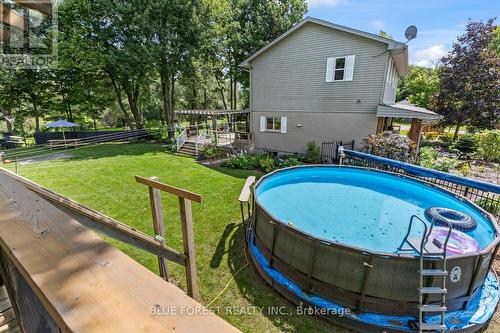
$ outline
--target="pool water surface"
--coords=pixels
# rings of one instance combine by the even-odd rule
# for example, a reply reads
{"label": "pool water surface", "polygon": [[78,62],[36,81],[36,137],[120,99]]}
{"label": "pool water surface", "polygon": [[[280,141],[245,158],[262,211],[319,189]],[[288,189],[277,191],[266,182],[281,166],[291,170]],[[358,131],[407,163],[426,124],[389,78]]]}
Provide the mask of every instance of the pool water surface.
{"label": "pool water surface", "polygon": [[[424,214],[425,209],[431,207],[445,207],[463,212],[473,217],[479,224],[475,230],[466,233],[476,239],[482,250],[495,238],[495,230],[490,221],[474,206],[459,200],[450,194],[417,181],[380,172],[354,168],[328,167],[302,167],[280,171],[269,176],[258,184],[256,190],[256,200],[275,218],[286,224],[290,224],[308,234],[328,241],[344,243],[348,245],[368,250],[392,253],[396,251],[406,233],[411,216],[416,215],[429,224]],[[419,224],[415,226],[413,236],[421,235],[423,229]]]}

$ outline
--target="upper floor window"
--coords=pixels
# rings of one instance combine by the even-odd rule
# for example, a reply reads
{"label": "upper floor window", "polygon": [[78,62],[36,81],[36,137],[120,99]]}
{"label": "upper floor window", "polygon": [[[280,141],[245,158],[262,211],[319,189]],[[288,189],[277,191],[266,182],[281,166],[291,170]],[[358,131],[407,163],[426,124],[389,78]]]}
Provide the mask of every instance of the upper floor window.
{"label": "upper floor window", "polygon": [[336,58],[335,62],[335,66],[334,81],[344,80],[345,68],[345,57],[341,57],[343,58]]}
{"label": "upper floor window", "polygon": [[354,54],[349,56],[327,58],[327,62],[326,75],[325,82],[342,81],[349,81],[353,79],[354,65],[355,58]]}

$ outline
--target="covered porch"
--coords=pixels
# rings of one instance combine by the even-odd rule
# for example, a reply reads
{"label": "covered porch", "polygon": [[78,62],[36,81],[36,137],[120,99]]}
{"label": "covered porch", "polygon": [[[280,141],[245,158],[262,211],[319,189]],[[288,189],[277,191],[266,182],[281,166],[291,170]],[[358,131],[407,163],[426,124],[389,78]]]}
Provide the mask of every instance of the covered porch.
{"label": "covered porch", "polygon": [[433,111],[404,102],[392,104],[379,104],[376,111],[377,121],[377,126],[376,133],[378,133],[389,130],[394,130],[396,126],[392,125],[395,118],[411,119],[411,125],[408,137],[417,144],[417,150],[420,145],[421,135],[423,126],[437,122],[443,117]]}

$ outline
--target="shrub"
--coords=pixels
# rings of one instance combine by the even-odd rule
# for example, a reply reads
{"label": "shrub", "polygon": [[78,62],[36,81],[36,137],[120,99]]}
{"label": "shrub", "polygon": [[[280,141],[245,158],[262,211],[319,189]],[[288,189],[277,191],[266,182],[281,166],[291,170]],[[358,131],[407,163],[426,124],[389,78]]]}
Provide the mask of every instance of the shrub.
{"label": "shrub", "polygon": [[231,156],[228,160],[223,162],[222,166],[230,168],[239,169],[249,170],[253,169],[257,167],[256,160],[254,156],[249,155],[241,153],[241,154]]}
{"label": "shrub", "polygon": [[472,154],[476,152],[477,150],[478,145],[478,141],[476,137],[475,136],[470,134],[468,134],[460,136],[456,143],[452,146],[452,148],[458,150],[460,153],[465,154]]}
{"label": "shrub", "polygon": [[485,210],[496,216],[500,213],[500,208],[497,201],[491,198],[483,198],[475,201],[476,204]]}
{"label": "shrub", "polygon": [[410,161],[414,143],[407,137],[389,131],[369,136],[363,140],[364,145],[367,152],[375,155],[388,158],[406,162]]}
{"label": "shrub", "polygon": [[279,159],[276,161],[277,163],[278,168],[283,168],[300,165],[304,164],[300,161],[298,156],[290,155],[288,156],[284,156]]}
{"label": "shrub", "polygon": [[317,144],[313,141],[307,143],[306,156],[306,161],[312,163],[320,163],[321,161],[321,156],[320,147],[316,145]]}
{"label": "shrub", "polygon": [[431,147],[421,147],[419,154],[419,165],[426,168],[434,169],[439,171],[448,172],[457,165],[457,161],[453,159],[445,157],[440,157],[439,152],[435,149]]}
{"label": "shrub", "polygon": [[174,143],[169,143],[162,146],[166,149],[167,152],[173,153],[177,152],[177,145]]}
{"label": "shrub", "polygon": [[211,145],[204,145],[199,151],[199,158],[202,159],[222,158],[226,156],[226,152],[221,149]]}
{"label": "shrub", "polygon": [[479,156],[483,159],[487,161],[500,161],[500,130],[488,130],[482,132],[477,135],[478,139],[478,150]]}
{"label": "shrub", "polygon": [[461,176],[468,177],[471,173],[471,166],[469,162],[462,162],[464,163],[460,163],[455,169]]}
{"label": "shrub", "polygon": [[265,154],[257,157],[257,164],[259,168],[260,169],[265,172],[268,173],[275,170],[277,167],[275,162],[273,158],[270,154]]}

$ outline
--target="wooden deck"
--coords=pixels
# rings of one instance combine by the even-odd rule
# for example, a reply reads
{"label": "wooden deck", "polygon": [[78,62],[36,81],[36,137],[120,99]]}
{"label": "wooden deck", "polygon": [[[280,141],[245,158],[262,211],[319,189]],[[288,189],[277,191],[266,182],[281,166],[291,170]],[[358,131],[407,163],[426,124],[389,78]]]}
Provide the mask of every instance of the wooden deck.
{"label": "wooden deck", "polygon": [[35,332],[41,329],[45,332],[237,332],[238,330],[206,309],[202,305],[186,295],[184,291],[164,280],[106,242],[95,233],[45,199],[26,188],[15,176],[0,168],[0,269],[13,305],[13,312],[6,307],[4,323],[15,313],[18,323],[24,332]]}
{"label": "wooden deck", "polygon": [[13,309],[9,298],[5,286],[1,286],[0,289],[0,333],[8,333],[21,332],[18,326],[15,318],[15,314]]}

